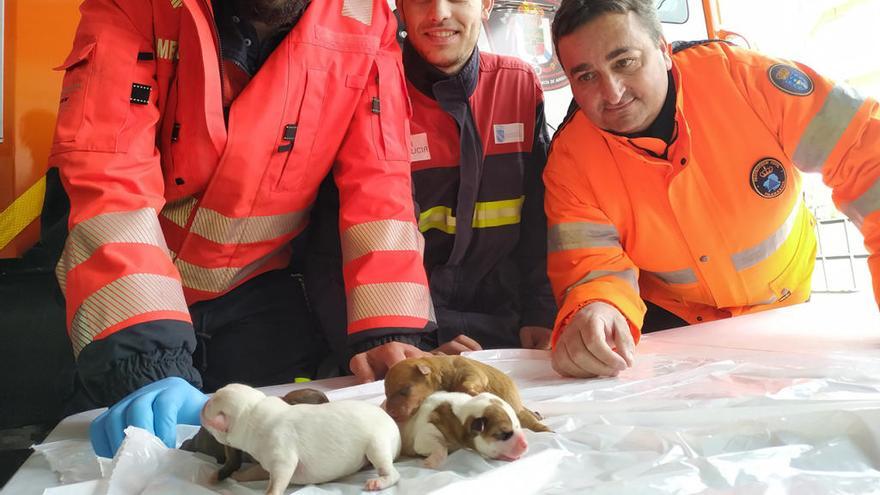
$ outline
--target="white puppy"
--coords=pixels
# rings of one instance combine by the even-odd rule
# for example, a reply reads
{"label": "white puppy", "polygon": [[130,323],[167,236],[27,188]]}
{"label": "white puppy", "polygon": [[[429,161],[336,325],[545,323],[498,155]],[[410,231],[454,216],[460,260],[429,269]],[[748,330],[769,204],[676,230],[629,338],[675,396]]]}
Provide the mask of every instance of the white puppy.
{"label": "white puppy", "polygon": [[435,468],[444,462],[449,452],[462,448],[473,449],[488,459],[515,460],[525,453],[528,447],[525,435],[515,412],[509,404],[490,392],[472,396],[464,393],[439,391],[431,394],[423,401],[414,415],[401,425],[404,454],[426,456],[425,463],[427,467]]}
{"label": "white puppy", "polygon": [[392,464],[400,452],[401,442],[398,427],[386,412],[372,404],[354,401],[340,401],[317,405],[307,404],[288,405],[279,397],[268,397],[258,390],[242,384],[230,384],[217,391],[205,405],[201,414],[202,424],[220,443],[243,450],[255,458],[270,477],[266,494],[281,495],[289,483],[308,484],[328,482],[354,473],[364,467],[368,459],[378,471],[379,477],[366,481],[365,490],[380,490],[395,484],[401,477]]}

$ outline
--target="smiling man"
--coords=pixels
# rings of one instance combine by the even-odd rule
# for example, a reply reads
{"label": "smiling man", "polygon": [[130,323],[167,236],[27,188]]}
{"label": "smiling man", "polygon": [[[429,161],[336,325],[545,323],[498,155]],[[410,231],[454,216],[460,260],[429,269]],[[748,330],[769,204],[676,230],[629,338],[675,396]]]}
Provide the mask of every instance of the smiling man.
{"label": "smiling man", "polygon": [[808,299],[816,247],[813,218],[802,201],[800,172],[820,172],[834,191],[835,202],[864,232],[877,295],[880,206],[880,110],[877,103],[826,79],[803,65],[776,59],[718,41],[666,45],[652,0],[564,0],[553,23],[553,37],[578,107],[555,137],[545,173],[549,274],[560,309],[553,332],[553,367],[560,373],[573,376],[615,375],[632,364],[635,344],[641,333],[744,314],[802,302]]}
{"label": "smiling man", "polygon": [[[516,347],[549,348],[550,331],[556,310],[546,273],[546,218],[543,211],[543,187],[541,176],[546,160],[548,139],[545,127],[542,90],[530,66],[517,59],[482,53],[476,47],[482,24],[493,6],[490,0],[400,0],[396,7],[406,30],[403,61],[413,113],[411,121],[411,157],[414,193],[419,212],[418,222],[425,239],[424,259],[438,326],[435,342],[421,342],[422,347],[452,353],[483,348]],[[326,273],[339,273],[332,255],[310,258],[307,276],[311,300],[329,336],[332,342],[341,342],[344,318],[339,314],[341,291],[338,277],[328,277]],[[325,248],[337,245],[334,217],[313,222]],[[351,370],[364,380],[375,378],[362,356],[351,361]],[[335,212],[337,208],[332,206],[315,208],[318,215]],[[336,196],[329,190],[324,199]]]}

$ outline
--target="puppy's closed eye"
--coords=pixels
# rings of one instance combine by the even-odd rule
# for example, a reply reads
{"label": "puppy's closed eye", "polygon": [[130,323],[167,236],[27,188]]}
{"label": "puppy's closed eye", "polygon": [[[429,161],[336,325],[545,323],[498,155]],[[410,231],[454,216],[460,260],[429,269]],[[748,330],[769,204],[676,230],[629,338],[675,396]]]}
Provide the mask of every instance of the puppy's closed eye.
{"label": "puppy's closed eye", "polygon": [[510,431],[503,431],[496,434],[496,438],[497,438],[502,441],[506,441],[512,437],[514,432]]}

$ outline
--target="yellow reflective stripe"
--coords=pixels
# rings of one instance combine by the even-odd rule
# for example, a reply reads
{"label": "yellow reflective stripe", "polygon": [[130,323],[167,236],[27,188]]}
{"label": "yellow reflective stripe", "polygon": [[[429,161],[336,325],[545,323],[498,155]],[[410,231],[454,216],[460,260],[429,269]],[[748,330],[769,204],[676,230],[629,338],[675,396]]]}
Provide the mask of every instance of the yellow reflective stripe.
{"label": "yellow reflective stripe", "polygon": [[175,224],[182,228],[185,228],[188,220],[193,209],[197,202],[195,198],[191,197],[185,197],[166,204],[161,211],[161,215]]}
{"label": "yellow reflective stripe", "polygon": [[347,304],[349,322],[355,322],[366,318],[377,317],[398,316],[418,318],[429,320],[433,309],[429,291],[426,285],[407,282],[367,284],[354,287],[348,295]]}
{"label": "yellow reflective stripe", "polygon": [[0,213],[0,249],[4,248],[40,215],[45,194],[46,181],[44,175]]}
{"label": "yellow reflective stripe", "polygon": [[571,222],[552,225],[548,231],[548,253],[585,248],[610,247],[620,247],[618,232],[614,225],[585,222]]}
{"label": "yellow reflective stripe", "polygon": [[[472,224],[473,228],[487,228],[508,225],[514,225],[521,222],[521,212],[525,197],[522,196],[516,199],[480,202],[475,203],[474,218]],[[456,219],[452,214],[451,208],[444,206],[437,206],[422,212],[419,216],[419,229],[422,233],[432,228],[440,230],[448,234],[454,234],[456,230]]]}
{"label": "yellow reflective stripe", "polygon": [[792,160],[799,169],[808,172],[819,172],[836,145],[865,100],[854,89],[842,86],[835,86],[829,94],[820,110],[813,118],[803,133],[793,155]]}
{"label": "yellow reflective stripe", "polygon": [[113,243],[145,244],[168,250],[155,210],[148,207],[139,210],[104,213],[78,223],[69,233],[62,255],[56,268],[56,274],[62,291],[66,291],[66,276],[74,268],[91,257],[94,252],[102,246]]}
{"label": "yellow reflective stripe", "polygon": [[420,213],[419,218],[419,230],[423,233],[433,228],[440,230],[448,234],[455,234],[456,219],[452,214],[451,208],[444,206],[436,206]]}
{"label": "yellow reflective stripe", "polygon": [[173,261],[181,276],[183,286],[187,288],[207,292],[220,293],[230,288],[243,280],[268,261],[285,247],[281,247],[247,265],[240,267],[205,267],[188,262],[178,257]]}
{"label": "yellow reflective stripe", "polygon": [[305,221],[309,210],[298,211],[275,215],[244,217],[228,217],[215,210],[203,207],[198,209],[192,222],[191,231],[207,239],[220,244],[230,244],[253,243],[270,240],[289,234],[297,230]]}
{"label": "yellow reflective stripe", "polygon": [[634,269],[627,269],[619,271],[595,270],[588,272],[587,275],[577,281],[564,290],[564,296],[567,296],[569,292],[573,290],[577,287],[591,281],[603,277],[612,276],[623,280],[634,290],[636,294],[640,294],[637,278]]}
{"label": "yellow reflective stripe", "polygon": [[645,271],[645,273],[649,273],[661,279],[665,283],[673,285],[679,285],[692,284],[697,282],[697,277],[693,269],[688,268],[678,270],[661,272],[653,272]]}
{"label": "yellow reflective stripe", "polygon": [[515,199],[486,202],[477,202],[475,205],[473,227],[478,228],[484,228],[518,224],[521,220],[521,213],[522,207],[525,197],[523,196]]}
{"label": "yellow reflective stripe", "polygon": [[752,247],[734,254],[731,257],[734,266],[737,271],[745,270],[765,260],[778,250],[788,237],[792,230],[799,215],[803,210],[800,198],[797,199],[791,212],[781,226],[777,229],[761,242]]}
{"label": "yellow reflective stripe", "polygon": [[77,310],[72,320],[70,333],[74,352],[77,356],[83,348],[94,340],[95,336],[107,329],[138,315],[158,311],[175,311],[189,314],[179,281],[173,278],[161,275],[140,273],[125,276],[107,284],[86,298]]}
{"label": "yellow reflective stripe", "polygon": [[381,220],[353,225],[342,234],[341,245],[344,263],[351,261],[371,252],[386,251],[420,251],[420,235],[413,223],[399,220]]}

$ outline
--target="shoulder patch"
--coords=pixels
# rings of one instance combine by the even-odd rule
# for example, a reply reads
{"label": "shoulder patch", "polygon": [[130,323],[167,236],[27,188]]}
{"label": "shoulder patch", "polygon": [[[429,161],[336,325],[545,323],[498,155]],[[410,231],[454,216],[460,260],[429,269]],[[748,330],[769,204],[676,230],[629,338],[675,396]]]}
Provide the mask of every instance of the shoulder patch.
{"label": "shoulder patch", "polygon": [[814,86],[813,82],[808,75],[793,65],[785,64],[774,64],[769,68],[768,73],[769,78],[772,84],[783,92],[796,96],[805,96],[809,95],[813,92]]}

